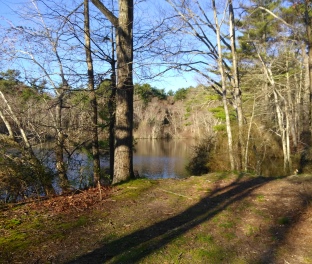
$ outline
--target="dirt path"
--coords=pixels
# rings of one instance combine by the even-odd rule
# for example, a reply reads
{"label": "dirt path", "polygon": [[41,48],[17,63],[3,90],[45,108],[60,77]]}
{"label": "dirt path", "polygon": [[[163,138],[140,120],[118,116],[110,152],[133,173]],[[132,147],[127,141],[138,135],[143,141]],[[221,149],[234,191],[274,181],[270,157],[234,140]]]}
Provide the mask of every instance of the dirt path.
{"label": "dirt path", "polygon": [[0,216],[0,263],[292,263],[312,263],[312,176],[295,176],[281,179],[262,177],[240,177],[220,173],[180,180],[137,180],[109,189],[93,189],[79,194],[53,198],[49,200],[3,209]]}

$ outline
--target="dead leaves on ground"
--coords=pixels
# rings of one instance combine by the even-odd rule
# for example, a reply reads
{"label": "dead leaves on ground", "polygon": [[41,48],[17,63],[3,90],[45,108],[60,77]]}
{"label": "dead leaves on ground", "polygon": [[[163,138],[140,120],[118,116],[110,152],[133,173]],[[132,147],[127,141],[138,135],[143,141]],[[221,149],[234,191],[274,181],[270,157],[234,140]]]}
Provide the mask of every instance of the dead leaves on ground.
{"label": "dead leaves on ground", "polygon": [[81,212],[95,205],[103,200],[109,196],[112,190],[112,187],[105,187],[101,186],[100,188],[98,187],[87,189],[89,190],[78,191],[47,199],[48,200],[43,200],[31,203],[30,205],[31,209],[42,210],[46,210],[56,212]]}

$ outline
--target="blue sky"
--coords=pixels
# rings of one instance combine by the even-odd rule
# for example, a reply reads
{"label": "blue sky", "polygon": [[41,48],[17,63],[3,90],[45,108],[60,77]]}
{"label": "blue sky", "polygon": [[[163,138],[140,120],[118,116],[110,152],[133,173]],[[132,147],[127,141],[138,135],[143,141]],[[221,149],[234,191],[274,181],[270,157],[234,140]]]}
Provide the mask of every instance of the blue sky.
{"label": "blue sky", "polygon": [[[142,83],[148,83],[152,86],[161,89],[165,89],[165,91],[171,90],[175,91],[180,88],[185,88],[191,86],[195,86],[199,83],[198,79],[195,74],[189,73],[180,73],[169,71],[165,75],[158,78],[154,80],[141,80],[137,79],[135,74],[135,82]],[[25,4],[31,2],[26,0],[0,0],[0,19],[3,21],[0,21],[0,25],[7,24],[5,20],[9,20],[23,24],[20,20],[19,22],[14,10],[21,10],[21,7],[25,6]],[[7,64],[5,65],[1,65],[1,70],[5,70],[5,67],[10,68],[16,68],[17,66],[13,64]],[[148,1],[144,4],[149,5],[154,1]],[[143,11],[145,9],[143,6]]]}

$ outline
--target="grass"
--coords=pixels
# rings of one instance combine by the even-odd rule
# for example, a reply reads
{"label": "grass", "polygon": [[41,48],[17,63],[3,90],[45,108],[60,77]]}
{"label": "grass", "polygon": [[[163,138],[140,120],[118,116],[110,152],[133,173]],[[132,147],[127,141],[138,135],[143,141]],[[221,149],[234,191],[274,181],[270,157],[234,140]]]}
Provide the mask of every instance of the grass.
{"label": "grass", "polygon": [[[0,239],[0,250],[1,248],[0,259],[2,254],[8,256],[14,252],[25,252],[30,251],[34,248],[40,247],[45,240],[52,241],[61,240],[65,239],[70,230],[76,229],[86,224],[87,220],[86,216],[81,216],[76,219],[65,219],[62,217],[54,218],[52,222],[48,219],[45,219],[43,215],[38,215],[34,210],[20,216],[20,219],[13,218],[6,220],[1,227],[1,231],[5,234]],[[14,210],[17,214],[17,210]]]}
{"label": "grass", "polygon": [[[267,263],[262,260],[274,262],[291,260],[292,255],[299,254],[298,259],[311,260],[312,243],[301,243],[290,244],[296,237],[286,239],[293,227],[299,228],[293,218],[289,217],[289,212],[298,216],[311,208],[305,203],[298,202],[299,197],[291,195],[299,192],[286,192],[288,196],[278,196],[286,187],[295,190],[301,186],[282,179],[277,180],[269,178],[244,176],[234,174],[217,173],[208,175],[180,180],[155,180],[139,179],[116,186],[111,195],[102,201],[98,201],[98,193],[93,193],[97,202],[88,208],[83,205],[88,202],[77,195],[70,198],[75,206],[64,208],[62,198],[35,204],[19,205],[0,212],[0,263],[48,263],[52,261],[56,263],[196,263],[235,263],[239,264],[250,263]],[[57,211],[50,207],[57,204],[61,210]],[[298,254],[293,248],[298,248]],[[303,242],[309,238],[302,238]]]}
{"label": "grass", "polygon": [[285,216],[278,218],[278,224],[281,225],[287,225],[291,223],[291,219],[289,217]]}
{"label": "grass", "polygon": [[265,200],[265,199],[264,195],[257,195],[256,200],[259,202],[264,202]]}

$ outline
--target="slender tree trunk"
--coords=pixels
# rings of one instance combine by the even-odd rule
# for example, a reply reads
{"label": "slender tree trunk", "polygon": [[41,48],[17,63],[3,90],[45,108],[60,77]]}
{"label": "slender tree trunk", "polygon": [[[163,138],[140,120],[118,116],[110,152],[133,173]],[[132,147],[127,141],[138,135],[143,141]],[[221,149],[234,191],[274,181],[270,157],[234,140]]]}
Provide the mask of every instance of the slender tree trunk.
{"label": "slender tree trunk", "polygon": [[244,160],[244,166],[243,168],[246,173],[248,170],[248,161],[249,149],[249,145],[251,134],[252,125],[255,111],[256,100],[256,96],[254,94],[254,98],[252,112],[249,123],[248,131],[247,135],[246,146]]}
{"label": "slender tree trunk", "polygon": [[[116,71],[115,50],[115,33],[114,26],[112,26],[111,29],[111,62],[111,90],[109,98],[108,106],[109,112],[109,144],[110,166],[110,177],[111,181],[113,181],[114,175],[114,167],[115,157],[114,159],[115,151],[115,121],[116,99]],[[113,4],[113,0],[112,1],[112,6],[114,6]]]}
{"label": "slender tree trunk", "polygon": [[84,21],[85,41],[85,45],[86,59],[88,70],[88,88],[90,92],[89,96],[90,98],[90,102],[92,114],[91,121],[92,119],[92,125],[91,129],[92,133],[92,143],[93,165],[93,185],[96,186],[100,179],[100,157],[99,153],[98,130],[98,113],[97,100],[94,85],[94,74],[92,56],[91,49],[90,32],[89,9],[89,0],[84,0]]}
{"label": "slender tree trunk", "polygon": [[302,130],[300,134],[300,140],[303,145],[303,151],[301,152],[300,165],[300,171],[304,170],[305,165],[311,159],[309,154],[312,141],[311,130],[311,118],[312,110],[311,112],[312,90],[312,33],[311,18],[309,12],[309,1],[305,0],[304,3],[305,5],[304,20],[306,28],[306,40],[308,49],[308,53],[306,56],[306,47],[303,47],[302,50],[305,57],[304,62],[305,67],[306,71],[305,80],[305,86],[302,105]]}
{"label": "slender tree trunk", "polygon": [[302,113],[303,109],[302,107],[302,103],[304,92],[305,83],[304,80],[305,79],[304,75],[305,71],[304,62],[304,56],[302,56],[302,60],[301,60],[299,68],[300,68],[300,71],[298,75],[296,73],[294,76],[294,80],[296,85],[295,88],[296,93],[295,112],[295,118],[297,126],[296,136],[297,136],[298,147],[299,147],[300,137],[300,136],[302,129]]}
{"label": "slender tree trunk", "polygon": [[287,125],[288,121],[284,119],[287,119],[286,114],[282,111],[279,100],[279,96],[274,83],[273,84],[273,91],[275,107],[278,123],[279,128],[281,135],[282,146],[284,162],[284,170],[287,174],[289,171],[291,162],[290,161],[290,157],[288,149],[287,144],[288,138],[287,140],[288,133],[287,129],[288,129]]}
{"label": "slender tree trunk", "polygon": [[55,126],[57,134],[56,145],[55,149],[56,161],[56,166],[60,182],[60,186],[63,192],[65,192],[70,188],[67,174],[67,170],[64,159],[65,141],[68,136],[64,133],[63,124],[63,115],[62,111],[64,107],[64,101],[65,93],[69,90],[69,86],[67,81],[65,78],[65,74],[63,69],[63,65],[61,59],[57,50],[57,47],[55,43],[53,43],[53,49],[57,60],[59,65],[60,72],[60,76],[62,79],[62,87],[56,90],[57,96],[56,112],[55,116],[55,121],[56,125]]}
{"label": "slender tree trunk", "polygon": [[[111,71],[112,69],[111,80],[111,91],[108,104],[110,118],[109,129],[109,143],[110,163],[110,177],[112,181],[114,177],[114,169],[115,157],[114,159],[115,151],[115,120],[116,100],[116,76],[115,61],[114,56],[112,56]],[[114,47],[114,42],[113,45]]]}
{"label": "slender tree trunk", "polygon": [[232,68],[232,72],[234,96],[234,103],[236,110],[238,122],[238,145],[239,165],[239,170],[245,167],[244,164],[244,149],[245,151],[243,136],[243,124],[244,122],[242,105],[241,94],[240,82],[238,69],[238,65],[236,47],[235,40],[236,42],[235,31],[235,24],[234,13],[233,9],[232,0],[229,0],[229,6],[230,28],[230,38],[231,44],[232,64],[233,62]]}
{"label": "slender tree trunk", "polygon": [[311,128],[311,115],[312,111],[311,111],[312,91],[312,20],[310,14],[310,6],[309,8],[310,2],[311,1],[305,0],[305,16],[306,32],[307,36],[308,54],[308,63],[309,77],[308,81],[309,81],[309,110],[310,130]]}
{"label": "slender tree trunk", "polygon": [[[306,134],[304,133],[310,134],[310,106],[310,71],[309,67],[310,67],[308,54],[306,54],[305,47],[302,48],[304,59],[303,60],[305,70],[304,75],[304,80],[305,80],[303,92],[302,105],[302,134]],[[306,145],[305,147],[307,147],[311,141],[304,137],[301,138],[306,139],[302,141],[307,144]]]}
{"label": "slender tree trunk", "polygon": [[9,122],[5,116],[5,115],[0,108],[0,116],[4,123],[7,129],[9,134],[9,138],[14,139],[14,136],[12,128]]}
{"label": "slender tree trunk", "polygon": [[235,169],[234,157],[233,152],[233,146],[232,133],[231,128],[229,111],[228,106],[227,99],[226,78],[224,70],[222,54],[221,40],[220,33],[220,29],[218,24],[218,20],[216,8],[214,0],[212,0],[213,11],[214,13],[214,18],[216,26],[215,29],[216,29],[216,33],[218,50],[218,66],[221,77],[222,89],[222,100],[225,113],[226,121],[226,127],[228,139],[228,148],[231,171]]}
{"label": "slender tree trunk", "polygon": [[297,94],[296,93],[293,97],[293,93],[291,89],[289,73],[289,64],[288,57],[287,55],[286,68],[287,66],[286,79],[287,99],[287,106],[286,104],[287,109],[287,113],[289,121],[289,134],[291,135],[293,146],[296,151],[297,147],[297,143],[298,144],[297,140],[297,136],[296,132],[297,128],[297,124],[295,116],[295,106]]}
{"label": "slender tree trunk", "polygon": [[65,140],[66,138],[63,131],[62,122],[62,118],[63,98],[63,94],[61,94],[57,99],[58,101],[56,107],[56,115],[55,113],[56,121],[56,130],[57,134],[55,150],[56,162],[56,167],[58,174],[60,182],[60,186],[62,189],[62,191],[67,191],[69,187],[69,184],[66,171],[67,172],[64,160],[64,156]]}

